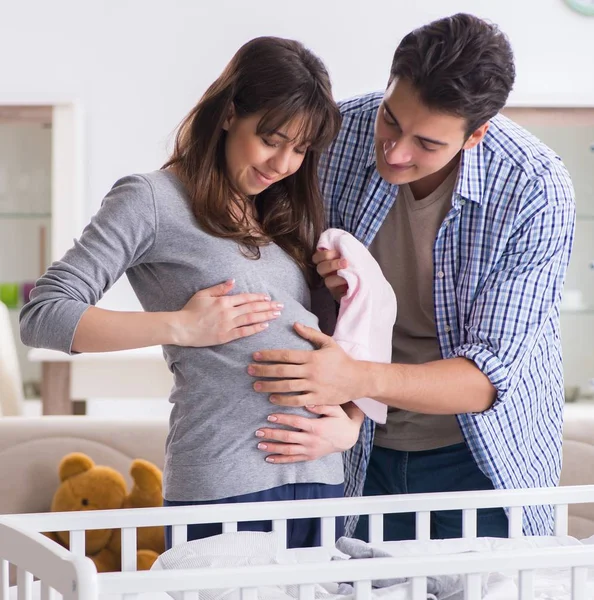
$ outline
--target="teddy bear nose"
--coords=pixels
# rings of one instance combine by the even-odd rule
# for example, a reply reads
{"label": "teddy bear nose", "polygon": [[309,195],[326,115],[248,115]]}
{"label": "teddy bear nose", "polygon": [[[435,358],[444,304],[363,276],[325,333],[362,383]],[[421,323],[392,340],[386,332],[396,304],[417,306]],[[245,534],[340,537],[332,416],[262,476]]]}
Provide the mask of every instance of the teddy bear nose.
{"label": "teddy bear nose", "polygon": [[89,502],[88,499],[85,498],[81,500],[82,505],[84,506],[88,506]]}

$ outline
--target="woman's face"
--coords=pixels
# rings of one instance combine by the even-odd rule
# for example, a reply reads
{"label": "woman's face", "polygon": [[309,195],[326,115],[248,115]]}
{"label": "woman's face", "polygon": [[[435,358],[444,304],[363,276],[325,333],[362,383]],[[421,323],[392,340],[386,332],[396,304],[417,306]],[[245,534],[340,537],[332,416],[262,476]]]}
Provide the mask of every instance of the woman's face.
{"label": "woman's face", "polygon": [[262,116],[259,113],[242,118],[233,113],[225,123],[224,128],[227,132],[225,152],[227,173],[233,185],[243,194],[250,196],[257,195],[273,184],[295,173],[303,162],[307,146],[298,144],[294,141],[300,130],[301,122],[297,120],[288,124],[271,134],[258,134],[256,130]]}

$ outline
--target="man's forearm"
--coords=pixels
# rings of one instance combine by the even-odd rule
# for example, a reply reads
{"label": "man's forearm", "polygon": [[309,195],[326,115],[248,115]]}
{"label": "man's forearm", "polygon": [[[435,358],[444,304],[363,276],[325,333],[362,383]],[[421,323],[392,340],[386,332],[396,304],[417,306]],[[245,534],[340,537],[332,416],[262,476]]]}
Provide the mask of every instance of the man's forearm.
{"label": "man's forearm", "polygon": [[394,364],[385,364],[369,362],[359,362],[357,370],[353,375],[362,397],[371,397],[390,406],[414,412],[430,414],[454,414],[485,411],[492,405],[496,397],[496,391],[490,381],[473,362],[464,358],[451,358],[418,365]]}

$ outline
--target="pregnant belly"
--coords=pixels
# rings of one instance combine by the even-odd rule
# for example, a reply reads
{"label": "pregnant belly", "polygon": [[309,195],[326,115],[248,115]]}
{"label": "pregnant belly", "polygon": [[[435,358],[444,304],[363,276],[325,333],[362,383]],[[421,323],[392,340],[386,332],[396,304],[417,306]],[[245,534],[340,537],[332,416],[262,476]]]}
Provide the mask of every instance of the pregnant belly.
{"label": "pregnant belly", "polygon": [[232,343],[244,351],[252,353],[259,350],[278,349],[309,350],[315,349],[314,345],[297,334],[293,326],[297,322],[312,328],[319,330],[317,317],[310,313],[306,312],[299,318],[292,318],[282,315],[275,320],[270,322],[268,328],[262,332]]}
{"label": "pregnant belly", "polygon": [[[179,348],[180,354],[174,364],[175,385],[171,398],[174,404],[172,415],[173,428],[169,438],[170,450],[174,454],[181,452],[185,460],[206,461],[232,460],[240,457],[242,452],[261,452],[256,449],[255,430],[267,425],[267,417],[274,412],[290,413],[312,418],[312,414],[300,407],[277,407],[269,402],[268,395],[254,391],[253,386],[255,379],[246,372],[255,351],[273,349],[314,350],[312,344],[299,336],[294,330],[291,322],[279,318],[265,332],[222,345],[208,348],[186,349]],[[298,321],[309,326],[317,328],[316,318]]]}
{"label": "pregnant belly", "polygon": [[299,315],[291,311],[270,322],[269,327],[263,331],[248,337],[238,339],[228,343],[204,348],[187,348],[176,346],[168,346],[165,350],[166,357],[175,377],[176,384],[174,401],[185,400],[184,396],[202,396],[216,386],[231,393],[241,390],[245,392],[246,388],[253,380],[247,373],[247,367],[253,360],[253,354],[258,351],[283,349],[292,350],[311,351],[316,348],[312,343],[298,335],[294,329],[294,323],[298,322],[319,330],[317,317],[303,308]]}

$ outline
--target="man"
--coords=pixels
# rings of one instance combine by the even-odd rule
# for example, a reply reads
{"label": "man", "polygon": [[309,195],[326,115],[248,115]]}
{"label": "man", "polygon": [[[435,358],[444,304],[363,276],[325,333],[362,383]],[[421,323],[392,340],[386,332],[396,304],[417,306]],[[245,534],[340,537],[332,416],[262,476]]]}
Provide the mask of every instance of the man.
{"label": "man", "polygon": [[[398,315],[394,331],[392,365],[351,360],[329,337],[296,324],[297,332],[320,347],[315,352],[263,351],[256,354],[248,372],[256,377],[255,387],[279,405],[344,405],[359,397],[371,397],[389,405],[387,426],[377,426],[372,452],[373,426],[366,418],[359,443],[347,457],[347,493],[359,494],[366,474],[363,495],[550,486],[558,484],[560,469],[563,385],[559,321],[560,296],[573,241],[575,207],[571,181],[561,161],[546,146],[498,113],[506,103],[515,75],[512,52],[506,37],[494,26],[470,15],[460,14],[431,23],[407,35],[396,50],[386,91],[342,102],[343,127],[320,168],[330,225],[349,231],[368,246],[397,293]],[[274,415],[275,423],[296,427],[299,431],[262,430],[273,462],[307,459],[339,448],[346,435],[345,421],[358,426],[361,418],[349,407],[350,422],[328,407],[316,409],[327,416],[309,423],[299,417]],[[336,274],[345,261],[332,252],[318,252],[313,260],[337,301],[345,291],[345,281]],[[502,508],[478,512],[478,535],[507,536],[507,518]],[[524,529],[527,534],[550,534],[552,515],[547,507],[525,508]],[[432,515],[432,537],[461,536],[461,515],[444,512]],[[395,515],[385,520],[386,540],[415,537],[412,517]],[[355,535],[364,536],[364,522]]]}

